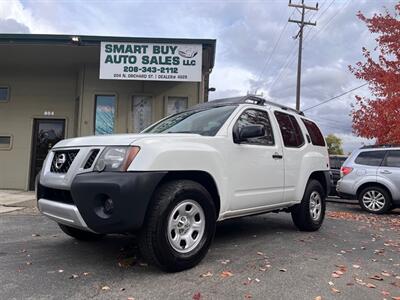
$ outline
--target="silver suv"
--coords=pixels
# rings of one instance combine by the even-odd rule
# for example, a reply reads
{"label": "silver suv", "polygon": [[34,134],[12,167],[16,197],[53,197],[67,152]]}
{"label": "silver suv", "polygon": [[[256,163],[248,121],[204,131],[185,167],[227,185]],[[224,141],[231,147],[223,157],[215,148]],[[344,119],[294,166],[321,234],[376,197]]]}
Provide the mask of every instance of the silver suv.
{"label": "silver suv", "polygon": [[363,209],[371,213],[382,214],[393,208],[400,207],[400,146],[382,145],[384,146],[367,146],[353,152],[349,158],[344,163],[341,169],[341,178],[337,184],[337,192],[342,198],[357,199]]}

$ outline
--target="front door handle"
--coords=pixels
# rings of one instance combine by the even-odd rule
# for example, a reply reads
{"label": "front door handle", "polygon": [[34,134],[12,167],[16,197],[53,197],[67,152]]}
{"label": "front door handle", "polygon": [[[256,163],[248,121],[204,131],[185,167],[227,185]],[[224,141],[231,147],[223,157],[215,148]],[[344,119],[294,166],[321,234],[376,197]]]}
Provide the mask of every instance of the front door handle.
{"label": "front door handle", "polygon": [[273,159],[282,159],[283,157],[283,155],[278,154],[280,153],[275,152],[272,156]]}
{"label": "front door handle", "polygon": [[379,172],[382,174],[390,174],[393,172],[386,170],[384,170]]}

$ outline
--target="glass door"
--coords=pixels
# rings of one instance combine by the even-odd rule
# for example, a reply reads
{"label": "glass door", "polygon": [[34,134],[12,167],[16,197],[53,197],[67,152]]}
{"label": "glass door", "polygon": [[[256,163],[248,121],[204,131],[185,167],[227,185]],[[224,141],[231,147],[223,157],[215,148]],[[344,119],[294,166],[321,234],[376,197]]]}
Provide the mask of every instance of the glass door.
{"label": "glass door", "polygon": [[132,128],[134,133],[138,133],[140,132],[153,123],[153,119],[152,96],[144,96],[136,95],[132,97]]}

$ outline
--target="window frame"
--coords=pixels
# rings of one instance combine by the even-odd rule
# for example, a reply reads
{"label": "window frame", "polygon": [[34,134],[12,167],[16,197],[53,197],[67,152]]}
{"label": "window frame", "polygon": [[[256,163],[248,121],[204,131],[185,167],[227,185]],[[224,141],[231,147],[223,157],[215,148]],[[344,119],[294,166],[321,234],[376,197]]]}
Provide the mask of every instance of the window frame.
{"label": "window frame", "polygon": [[0,98],[0,104],[3,103],[8,103],[10,100],[11,89],[9,85],[0,85],[0,89],[2,88],[6,88],[7,90],[7,96],[5,100],[1,100]]}
{"label": "window frame", "polygon": [[231,132],[232,132],[232,140],[234,144],[238,144],[234,141],[234,132],[237,125],[241,116],[245,113],[250,110],[257,111],[259,111],[266,114],[267,115],[270,126],[272,132],[273,144],[270,145],[262,144],[248,143],[244,141],[239,144],[242,145],[258,146],[271,147],[275,147],[276,145],[276,139],[269,111],[257,108],[255,108],[249,107],[240,112],[239,112],[238,116],[234,122]]}
{"label": "window frame", "polygon": [[[366,151],[362,151],[358,153],[354,160],[354,163],[358,165],[372,167],[381,167],[385,159],[387,154],[387,150],[368,150]],[[382,152],[384,153],[380,163],[381,164],[377,165],[365,164],[357,162],[357,159],[364,153],[374,153],[377,152]]]}
{"label": "window frame", "polygon": [[[282,146],[286,148],[297,149],[302,148],[306,143],[306,138],[298,120],[294,115],[284,112],[277,110],[274,111],[274,116],[281,135],[282,141]],[[281,128],[281,127],[278,120],[276,116],[276,113],[278,113],[286,115],[290,117],[293,117],[297,123],[299,129],[301,134],[302,140],[302,144],[301,144],[297,146],[286,146],[285,143]],[[293,120],[290,120],[293,127],[294,127],[292,121]]]}
{"label": "window frame", "polygon": [[8,151],[12,149],[13,147],[13,142],[14,138],[12,134],[0,134],[0,137],[3,137],[10,138],[9,146],[7,147],[1,147],[0,145],[0,151]]}
{"label": "window frame", "polygon": [[114,123],[113,132],[109,134],[115,134],[116,132],[116,121],[118,117],[118,94],[116,93],[108,93],[102,92],[104,93],[99,92],[94,94],[94,99],[93,118],[93,135],[97,136],[104,135],[106,134],[100,134],[96,135],[96,117],[97,101],[97,97],[102,96],[113,96],[114,98],[115,104],[114,119]]}

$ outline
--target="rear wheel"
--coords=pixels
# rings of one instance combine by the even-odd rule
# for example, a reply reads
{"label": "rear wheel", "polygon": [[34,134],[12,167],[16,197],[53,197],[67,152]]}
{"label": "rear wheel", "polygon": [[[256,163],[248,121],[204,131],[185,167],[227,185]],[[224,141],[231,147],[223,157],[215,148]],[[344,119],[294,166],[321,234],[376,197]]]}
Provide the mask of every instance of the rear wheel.
{"label": "rear wheel", "polygon": [[173,272],[184,270],[192,267],[199,263],[206,254],[214,236],[216,221],[216,216],[215,207],[211,196],[205,188],[196,182],[188,180],[175,180],[167,183],[158,188],[155,194],[144,226],[140,236],[139,246],[142,254],[146,260],[166,271]]}
{"label": "rear wheel", "polygon": [[392,207],[390,195],[385,189],[377,186],[372,186],[364,189],[359,195],[359,203],[362,208],[366,211],[372,213],[378,214],[382,214],[386,212]]}
{"label": "rear wheel", "polygon": [[314,231],[318,230],[321,226],[323,222],[325,214],[326,205],[325,200],[325,193],[323,188],[319,181],[315,180],[310,180],[308,183],[301,203],[293,207],[291,213],[293,221],[297,228],[302,231]]}
{"label": "rear wheel", "polygon": [[101,234],[97,234],[92,232],[81,230],[76,228],[61,224],[58,224],[61,230],[66,234],[76,239],[85,241],[96,240],[101,238],[105,235]]}

